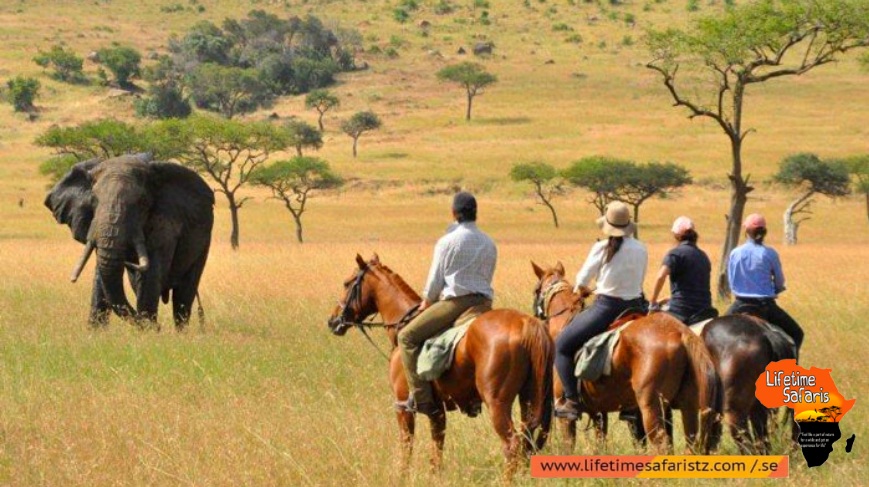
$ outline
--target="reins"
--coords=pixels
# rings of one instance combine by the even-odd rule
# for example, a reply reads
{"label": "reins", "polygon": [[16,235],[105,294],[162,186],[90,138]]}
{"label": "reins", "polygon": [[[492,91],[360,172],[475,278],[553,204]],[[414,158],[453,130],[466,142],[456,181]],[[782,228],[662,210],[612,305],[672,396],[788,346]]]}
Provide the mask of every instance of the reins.
{"label": "reins", "polygon": [[362,287],[362,283],[365,275],[370,268],[366,266],[364,269],[360,269],[348,293],[347,301],[343,303],[338,302],[341,309],[341,324],[353,326],[359,329],[368,342],[388,361],[390,360],[389,356],[377,345],[367,332],[366,328],[372,328],[379,327],[388,329],[393,328],[399,329],[408,323],[419,314],[418,310],[422,303],[418,303],[413,306],[395,323],[377,322],[356,319],[352,319],[349,315],[352,310],[349,303],[355,303],[357,309],[357,313],[361,313]]}
{"label": "reins", "polygon": [[559,293],[565,291],[570,291],[572,288],[566,280],[562,279],[543,289],[539,290],[536,296],[535,303],[535,316],[539,318],[547,321],[573,310],[573,307],[567,307],[551,315],[546,314],[553,298]]}

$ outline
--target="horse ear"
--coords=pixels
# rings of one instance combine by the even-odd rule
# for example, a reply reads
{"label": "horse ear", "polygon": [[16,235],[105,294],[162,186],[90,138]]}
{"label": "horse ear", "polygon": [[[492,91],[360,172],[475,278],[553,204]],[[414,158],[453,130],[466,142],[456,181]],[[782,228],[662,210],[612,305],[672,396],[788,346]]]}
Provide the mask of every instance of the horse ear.
{"label": "horse ear", "polygon": [[558,261],[554,270],[562,276],[566,275],[565,274],[565,270],[563,264],[560,262],[562,261]]}
{"label": "horse ear", "polygon": [[364,270],[367,266],[367,264],[361,256],[361,255],[357,253],[356,257],[356,261],[358,266],[360,270]]}
{"label": "horse ear", "polygon": [[533,267],[534,272],[538,279],[541,279],[545,273],[535,262],[531,261],[532,269]]}
{"label": "horse ear", "polygon": [[379,255],[375,252],[370,262],[374,265],[380,265],[380,262]]}

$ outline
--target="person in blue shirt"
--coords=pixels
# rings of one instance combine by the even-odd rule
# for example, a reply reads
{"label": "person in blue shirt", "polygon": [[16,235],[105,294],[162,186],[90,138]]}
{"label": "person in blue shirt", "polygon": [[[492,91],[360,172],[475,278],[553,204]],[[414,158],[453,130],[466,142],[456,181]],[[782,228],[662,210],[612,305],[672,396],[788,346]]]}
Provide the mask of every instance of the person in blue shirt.
{"label": "person in blue shirt", "polygon": [[792,338],[798,352],[803,341],[804,335],[803,331],[796,321],[775,303],[777,296],[786,289],[781,263],[777,251],[764,245],[763,241],[767,233],[766,222],[761,214],[752,214],[745,218],[743,225],[747,238],[746,243],[734,249],[729,256],[727,271],[730,284],[735,300],[728,310],[727,314],[733,314],[745,310],[751,310],[750,314],[753,314],[780,328]]}

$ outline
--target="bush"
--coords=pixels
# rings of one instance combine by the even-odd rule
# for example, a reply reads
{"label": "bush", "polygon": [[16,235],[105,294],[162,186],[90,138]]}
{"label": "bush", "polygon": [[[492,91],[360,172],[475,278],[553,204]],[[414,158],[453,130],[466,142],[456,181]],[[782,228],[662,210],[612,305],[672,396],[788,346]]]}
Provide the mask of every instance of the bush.
{"label": "bush", "polygon": [[695,12],[699,10],[700,6],[699,4],[699,0],[688,0],[686,7],[687,11],[691,12]]}
{"label": "bush", "polygon": [[557,32],[560,31],[573,31],[574,29],[569,25],[565,23],[557,23],[552,26],[552,30]]}
{"label": "bush", "polygon": [[583,37],[579,34],[573,34],[565,39],[565,42],[570,43],[577,44],[581,44],[583,41]]}
{"label": "bush", "polygon": [[393,10],[393,19],[400,23],[406,23],[410,19],[410,15],[405,9],[401,8],[397,8]]}
{"label": "bush", "polygon": [[20,112],[28,112],[35,109],[34,103],[35,99],[39,96],[40,84],[38,80],[31,77],[18,76],[7,81],[7,99],[13,106],[15,111]]}
{"label": "bush", "polygon": [[141,54],[135,49],[131,47],[121,46],[100,49],[97,53],[99,61],[103,64],[113,73],[116,83],[121,87],[128,87],[132,86],[129,78],[140,75],[140,70]]}
{"label": "bush", "polygon": [[51,76],[62,81],[80,81],[84,79],[82,70],[83,66],[83,59],[75,55],[73,51],[64,49],[61,45],[55,45],[47,52],[41,52],[32,59],[36,64],[44,68],[51,67],[54,71]]}
{"label": "bush", "polygon": [[173,84],[164,84],[152,85],[149,89],[149,96],[136,100],[135,105],[136,114],[141,117],[161,119],[176,118],[186,118],[191,114],[192,110],[191,104],[183,95],[180,89]]}
{"label": "bush", "polygon": [[435,14],[440,15],[448,14],[453,12],[454,8],[452,4],[447,0],[439,0],[434,6],[433,10]]}

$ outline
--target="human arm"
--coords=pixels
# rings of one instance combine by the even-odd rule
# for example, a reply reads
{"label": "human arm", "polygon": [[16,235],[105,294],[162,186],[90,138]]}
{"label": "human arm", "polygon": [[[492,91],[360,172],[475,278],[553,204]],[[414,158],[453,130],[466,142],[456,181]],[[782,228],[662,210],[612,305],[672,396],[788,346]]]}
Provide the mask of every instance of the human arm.
{"label": "human arm", "polygon": [[777,253],[773,251],[771,254],[771,267],[773,282],[776,294],[778,294],[782,292],[786,289],[785,284],[785,279],[783,273],[781,264],[780,259]]}
{"label": "human arm", "polygon": [[666,265],[662,265],[659,270],[656,279],[653,291],[651,298],[650,303],[653,307],[658,306],[658,298],[666,280],[670,274],[670,268]]}
{"label": "human arm", "polygon": [[602,241],[594,245],[590,251],[582,267],[576,277],[576,284],[574,290],[576,292],[582,292],[584,289],[589,295],[592,291],[590,286],[592,279],[596,278],[600,270],[604,250],[606,246],[606,241]]}
{"label": "human arm", "polygon": [[424,309],[438,300],[445,285],[445,281],[442,262],[444,257],[445,250],[443,241],[439,241],[435,248],[431,266],[425,287],[423,293],[423,302],[420,309]]}

